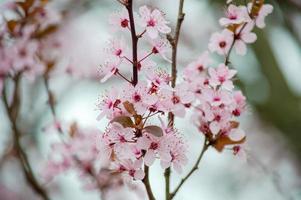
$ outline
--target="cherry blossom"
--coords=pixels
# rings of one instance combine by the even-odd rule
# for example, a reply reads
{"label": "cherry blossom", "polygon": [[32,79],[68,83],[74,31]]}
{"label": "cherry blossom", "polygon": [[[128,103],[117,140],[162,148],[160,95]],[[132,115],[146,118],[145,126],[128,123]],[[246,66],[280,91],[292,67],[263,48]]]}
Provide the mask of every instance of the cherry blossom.
{"label": "cherry blossom", "polygon": [[226,18],[221,18],[219,21],[219,22],[222,26],[226,26],[234,24],[241,24],[244,22],[250,21],[250,17],[249,17],[247,8],[244,6],[236,6],[232,4],[230,4],[226,12]]}
{"label": "cherry blossom", "polygon": [[114,31],[126,29],[130,27],[129,16],[127,11],[126,8],[122,8],[119,12],[112,13],[109,19],[109,23],[112,27]]}
{"label": "cherry blossom", "polygon": [[141,159],[139,160],[134,160],[136,161],[128,160],[123,160],[119,165],[119,170],[120,172],[127,171],[128,175],[136,180],[142,180],[144,177],[144,171],[141,169],[142,165],[142,161]]}
{"label": "cherry blossom", "polygon": [[113,89],[109,92],[106,92],[105,96],[104,94],[100,103],[97,105],[99,110],[101,111],[101,112],[97,118],[99,120],[101,120],[105,115],[108,119],[112,119],[112,118],[122,114],[123,111],[122,110],[120,107],[121,101],[119,95],[120,97],[119,91],[115,88],[111,88]]}
{"label": "cherry blossom", "polygon": [[210,59],[210,55],[208,51],[205,51],[204,53],[200,55],[197,59],[190,63],[185,67],[184,74],[186,80],[191,80],[196,79],[202,77],[204,77],[206,73],[206,69],[208,68],[211,63],[212,65],[212,60]]}
{"label": "cherry blossom", "polygon": [[237,70],[231,70],[224,64],[220,64],[216,69],[212,68],[209,68],[208,72],[210,76],[209,82],[213,87],[220,86],[228,90],[232,90],[234,88],[232,80],[231,80],[237,72],[235,71]]}
{"label": "cherry blossom", "polygon": [[235,39],[234,47],[236,51],[237,54],[241,55],[245,55],[247,51],[247,49],[246,44],[250,44],[255,42],[257,38],[256,34],[252,32],[250,31],[252,31],[254,27],[254,23],[252,22],[248,23],[243,28],[239,28],[236,30],[235,37],[236,41]]}
{"label": "cherry blossom", "polygon": [[159,53],[162,57],[164,59],[169,62],[171,62],[171,60],[167,58],[166,53],[169,53],[170,49],[171,51],[171,46],[168,40],[167,39],[157,38],[158,39],[150,40],[150,42],[152,46],[152,52],[155,54]]}
{"label": "cherry blossom", "polygon": [[115,56],[109,56],[101,67],[101,73],[103,77],[101,80],[102,83],[106,81],[111,77],[118,72],[118,68],[119,68],[121,62],[120,58],[119,58]]}
{"label": "cherry blossom", "polygon": [[230,48],[233,41],[233,33],[227,29],[225,29],[220,33],[215,33],[211,36],[210,40],[209,45],[208,47],[211,52],[216,52],[221,55],[226,55],[228,52]]}
{"label": "cherry blossom", "polygon": [[[242,92],[234,86],[234,81],[237,71],[228,67],[233,67],[228,59],[233,48],[238,55],[246,55],[247,45],[255,42],[257,38],[253,30],[255,26],[264,27],[264,19],[272,10],[267,3],[258,10],[258,16],[253,16],[250,7],[235,5],[228,1],[227,15],[219,20],[223,30],[212,34],[207,50],[194,60],[188,62],[182,73],[179,69],[176,86],[173,81],[177,77],[171,77],[163,66],[159,68],[154,59],[159,58],[170,62],[168,56],[171,46],[165,35],[172,31],[162,11],[145,6],[139,7],[139,14],[136,14],[130,1],[119,1],[124,8],[110,16],[109,22],[115,30],[126,30],[132,40],[125,39],[121,36],[115,36],[106,43],[104,50],[104,59],[100,69],[102,83],[117,75],[123,82],[107,89],[100,97],[97,107],[99,115],[97,119],[106,121],[107,125],[101,128],[104,132],[84,131],[76,127],[70,132],[66,142],[54,145],[61,157],[57,160],[51,158],[46,171],[46,177],[50,177],[56,174],[74,168],[84,177],[89,173],[96,172],[106,184],[112,185],[116,182],[110,181],[115,175],[122,184],[148,181],[148,170],[158,159],[163,169],[169,168],[179,173],[188,162],[187,154],[189,146],[180,130],[176,129],[177,125],[173,119],[175,117],[191,117],[190,123],[196,125],[199,133],[205,138],[204,153],[209,146],[219,152],[230,149],[235,156],[244,155],[244,145],[246,136],[238,121],[240,117],[246,109],[246,99]],[[38,63],[32,59],[41,46],[37,44],[28,50],[28,57],[20,63]],[[225,59],[224,63],[213,62],[212,57],[215,52]],[[27,49],[31,42],[36,42],[29,37],[25,45]],[[97,167],[96,163],[100,161],[104,162],[106,167]],[[0,72],[0,88],[2,75],[8,73],[10,69]],[[146,48],[140,49],[140,42],[146,43]],[[17,47],[22,45],[16,40]],[[79,166],[75,158],[82,164]],[[18,68],[27,68],[23,66]]]}
{"label": "cherry blossom", "polygon": [[187,147],[185,143],[182,138],[176,135],[174,131],[172,134],[169,134],[168,138],[167,138],[171,157],[170,161],[162,159],[161,161],[161,165],[163,168],[167,168],[168,167],[173,166],[176,172],[181,173],[182,171],[182,167],[186,165],[188,163],[188,159],[186,155],[187,151]]}
{"label": "cherry blossom", "polygon": [[194,99],[194,95],[192,91],[190,91],[189,86],[188,84],[183,84],[185,83],[178,85],[173,89],[164,89],[165,97],[162,103],[167,108],[177,116],[182,117],[184,117],[186,112],[185,109],[190,107],[191,104],[190,104]]}
{"label": "cherry blossom", "polygon": [[128,54],[127,51],[128,49],[125,42],[123,38],[119,40],[120,39],[112,38],[114,39],[110,39],[105,50],[104,50],[106,54],[116,56],[121,58]]}
{"label": "cherry blossom", "polygon": [[[255,15],[255,23],[257,27],[262,29],[263,28],[264,28],[266,24],[265,23],[265,17],[270,14],[271,14],[273,10],[273,6],[269,4],[266,4],[262,5],[257,15],[256,17]],[[249,11],[252,7],[252,3],[249,3],[248,5]]]}
{"label": "cherry blossom", "polygon": [[149,93],[149,90],[146,84],[146,82],[139,82],[138,85],[137,84],[134,88],[132,85],[128,85],[128,87],[124,88],[123,93],[123,97],[126,101],[127,100],[133,104],[137,113],[142,114],[144,114],[149,107],[154,104],[158,101],[158,97],[155,95]]}
{"label": "cherry blossom", "polygon": [[143,6],[139,8],[139,12],[140,16],[139,20],[139,24],[143,29],[144,27],[146,31],[150,38],[154,39],[158,37],[159,33],[167,34],[168,33],[171,31],[170,27],[167,26],[168,22],[164,19],[162,12],[156,9],[155,9],[151,11],[147,6]]}
{"label": "cherry blossom", "polygon": [[146,151],[146,153],[144,157],[144,161],[147,166],[151,166],[155,160],[156,158],[157,153],[162,161],[170,161],[171,159],[170,152],[165,140],[166,140],[165,137],[157,137],[150,134],[145,134],[140,138],[138,139],[137,143],[138,147]]}

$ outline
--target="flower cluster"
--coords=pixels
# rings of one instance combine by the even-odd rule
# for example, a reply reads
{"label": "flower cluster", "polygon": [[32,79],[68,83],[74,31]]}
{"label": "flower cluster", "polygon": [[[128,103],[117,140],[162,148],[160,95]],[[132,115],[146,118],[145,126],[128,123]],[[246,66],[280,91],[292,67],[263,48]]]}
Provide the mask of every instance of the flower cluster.
{"label": "flower cluster", "polygon": [[86,189],[93,189],[98,188],[105,194],[111,190],[115,190],[124,186],[130,186],[131,182],[124,180],[118,173],[114,173],[108,168],[108,164],[100,155],[100,151],[102,147],[99,142],[100,137],[99,130],[92,128],[87,128],[79,127],[76,122],[69,125],[63,123],[57,122],[48,126],[43,130],[46,132],[52,132],[52,131],[64,133],[68,133],[68,135],[61,135],[62,141],[51,144],[51,153],[43,169],[42,174],[45,181],[48,182],[57,176],[64,173],[71,171],[77,172],[83,183],[83,187]]}
{"label": "flower cluster", "polygon": [[[161,165],[164,169],[171,166],[177,171],[181,173],[182,168],[187,162],[186,154],[187,148],[185,143],[177,130],[164,123],[160,116],[167,115],[167,113],[172,112],[181,117],[185,116],[185,109],[189,107],[194,98],[193,93],[187,90],[188,85],[184,84],[172,89],[169,85],[171,78],[164,70],[157,67],[155,62],[149,58],[155,55],[159,55],[168,62],[169,60],[166,54],[170,49],[170,45],[165,37],[171,30],[162,12],[157,9],[151,9],[146,6],[139,7],[139,14],[134,13],[134,18],[137,24],[136,30],[140,29],[140,33],[136,35],[137,39],[143,39],[150,45],[149,50],[142,51],[138,51],[136,68],[137,66],[138,73],[144,75],[144,80],[141,80],[135,85],[122,74],[134,64],[133,56],[123,39],[111,39],[104,51],[107,59],[103,62],[101,71],[103,76],[101,81],[104,82],[114,75],[118,76],[126,80],[129,84],[124,84],[118,88],[113,88],[102,97],[98,105],[100,112],[98,119],[105,117],[111,121],[103,135],[101,141],[105,154],[112,164],[112,170],[125,174],[129,177],[140,180],[144,178],[144,171],[143,166],[151,166],[157,158],[160,160]],[[114,30],[131,31],[130,22],[130,18],[126,8],[112,15],[110,22],[115,28]]]}
{"label": "flower cluster", "polygon": [[[246,99],[240,90],[234,88],[233,80],[237,72],[229,67],[229,56],[233,47],[240,56],[246,54],[246,44],[253,43],[258,38],[252,31],[255,25],[260,28],[264,28],[264,19],[272,10],[271,5],[265,5],[259,1],[255,1],[247,6],[237,6],[229,3],[225,18],[220,18],[220,23],[225,29],[219,33],[214,33],[210,39],[208,48],[211,53],[215,52],[225,56],[225,62],[220,64],[216,68],[212,67],[212,62],[208,51],[202,54],[199,58],[188,65],[184,71],[184,81],[173,88],[169,86],[171,78],[165,71],[157,68],[155,62],[150,59],[151,55],[160,54],[165,60],[169,61],[166,55],[170,47],[165,38],[159,36],[171,32],[162,13],[156,9],[152,10],[145,6],[140,7],[138,14],[133,12],[132,19],[126,7],[118,13],[113,14],[110,21],[115,30],[134,32],[139,29],[140,34],[135,35],[135,39],[146,39],[151,45],[148,51],[138,51],[137,61],[133,52],[129,52],[129,49],[123,39],[111,39],[105,49],[106,59],[102,66],[102,83],[114,75],[122,78],[129,83],[118,88],[114,88],[105,94],[98,105],[100,111],[99,120],[105,116],[110,122],[101,140],[102,145],[107,157],[111,162],[114,170],[122,172],[135,179],[140,179],[144,178],[143,165],[151,167],[155,159],[159,159],[163,168],[173,166],[176,171],[181,172],[181,167],[187,163],[186,155],[187,147],[179,133],[173,127],[164,125],[163,119],[159,125],[155,121],[159,116],[169,113],[179,117],[184,117],[187,109],[191,108],[195,110],[193,120],[199,129],[205,136],[210,145],[220,152],[224,150],[226,146],[231,146],[235,155],[243,155],[242,146],[246,138],[244,131],[240,128],[236,118],[240,116],[246,109]],[[123,73],[132,66],[136,67],[145,79],[133,84],[133,80],[126,78]],[[130,27],[137,24],[130,24],[131,20],[137,21],[138,27]]]}
{"label": "flower cluster", "polygon": [[[188,64],[183,73],[183,81],[172,88],[170,84],[173,78],[165,70],[158,67],[152,57],[159,56],[169,63],[168,53],[171,48],[170,41],[164,38],[171,30],[161,11],[144,6],[139,8],[139,13],[135,13],[126,1],[119,1],[124,3],[124,8],[118,12],[112,14],[109,20],[113,30],[129,34],[122,37],[110,39],[104,49],[104,60],[101,66],[101,83],[105,82],[115,76],[124,80],[123,84],[111,88],[101,96],[98,105],[99,114],[98,120],[108,120],[108,124],[103,133],[90,136],[78,133],[72,137],[72,143],[57,145],[55,149],[60,151],[63,159],[58,162],[50,162],[49,169],[51,175],[77,166],[79,160],[83,165],[86,173],[90,173],[99,155],[106,164],[106,172],[111,175],[116,175],[123,180],[142,180],[147,177],[148,167],[152,166],[155,161],[159,160],[163,169],[170,167],[180,173],[188,160],[186,154],[189,147],[170,119],[174,116],[179,117],[185,117],[188,109],[193,110],[192,120],[199,130],[205,137],[205,146],[211,146],[221,153],[225,149],[231,149],[234,155],[243,155],[243,145],[246,139],[244,132],[239,126],[237,119],[246,109],[246,99],[240,90],[236,89],[233,82],[237,71],[230,68],[229,56],[233,47],[239,55],[246,54],[246,44],[255,42],[256,36],[252,31],[255,26],[262,28],[264,24],[264,19],[273,8],[269,5],[265,5],[260,1],[255,1],[247,6],[237,6],[229,3],[225,18],[220,19],[220,23],[224,28],[223,32],[213,34],[208,47],[209,51],[204,52],[200,57]],[[225,62],[214,67],[209,54],[216,53],[225,56]],[[139,40],[143,40],[148,44],[146,49],[142,50],[138,49]],[[131,36],[132,46],[129,46],[123,37]],[[128,78],[129,68],[133,71],[132,77]],[[168,117],[169,121],[164,120]]]}
{"label": "flower cluster", "polygon": [[[23,2],[9,2],[1,6],[4,10],[4,18],[3,22],[0,26],[0,63],[1,67],[0,72],[0,90],[2,87],[5,77],[12,76],[23,73],[27,77],[32,80],[37,76],[47,72],[53,65],[53,61],[43,55],[43,51],[47,49],[45,41],[48,35],[54,32],[56,29],[60,20],[60,14],[46,7],[46,1],[30,1],[28,0]],[[5,17],[6,16],[16,16],[13,18]]]}
{"label": "flower cluster", "polygon": [[188,65],[184,71],[184,79],[190,86],[190,90],[194,93],[196,101],[192,104],[195,110],[193,119],[197,127],[205,136],[212,146],[221,152],[227,145],[232,146],[234,155],[245,155],[242,146],[246,138],[244,131],[239,128],[239,124],[236,119],[246,110],[246,99],[240,90],[234,90],[233,80],[237,71],[229,68],[229,57],[232,48],[235,48],[237,54],[242,55],[246,54],[246,44],[253,43],[257,39],[256,34],[252,32],[255,25],[260,28],[263,28],[265,24],[264,21],[265,16],[272,12],[273,7],[270,5],[265,5],[254,0],[254,4],[250,3],[248,7],[229,4],[228,8],[226,12],[226,17],[220,19],[220,25],[226,28],[222,32],[213,34],[208,47],[211,53],[215,53],[225,56],[225,62],[220,64],[215,68],[212,67],[212,62],[208,51],[202,54],[199,58]]}
{"label": "flower cluster", "polygon": [[219,22],[221,26],[226,27],[222,32],[213,34],[210,40],[209,47],[209,51],[218,53],[220,55],[227,55],[230,49],[234,47],[237,54],[241,55],[245,55],[247,51],[246,44],[249,44],[255,42],[257,38],[255,33],[252,32],[252,31],[256,25],[259,28],[265,28],[265,17],[272,12],[273,8],[270,4],[263,4],[263,1],[254,1],[254,3],[249,3],[248,6],[237,6],[233,4],[229,5],[226,12],[226,16],[220,19]]}

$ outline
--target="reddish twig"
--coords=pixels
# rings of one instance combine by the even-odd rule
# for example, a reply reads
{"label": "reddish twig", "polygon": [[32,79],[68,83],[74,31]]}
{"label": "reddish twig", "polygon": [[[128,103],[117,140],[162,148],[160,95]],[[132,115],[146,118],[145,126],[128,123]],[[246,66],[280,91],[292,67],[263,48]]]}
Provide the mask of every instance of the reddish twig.
{"label": "reddish twig", "polygon": [[129,15],[130,27],[132,42],[132,52],[133,56],[132,60],[133,64],[133,70],[132,85],[135,86],[138,82],[138,55],[137,50],[138,42],[138,38],[136,34],[135,23],[133,13],[133,0],[128,0],[126,5],[125,6],[127,10]]}

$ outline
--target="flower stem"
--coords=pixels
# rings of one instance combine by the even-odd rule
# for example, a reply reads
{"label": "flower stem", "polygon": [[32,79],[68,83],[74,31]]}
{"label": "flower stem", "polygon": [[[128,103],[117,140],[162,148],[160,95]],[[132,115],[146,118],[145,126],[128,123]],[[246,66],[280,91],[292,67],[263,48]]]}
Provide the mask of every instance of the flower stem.
{"label": "flower stem", "polygon": [[145,186],[149,200],[155,200],[155,198],[153,194],[149,180],[149,167],[145,165],[144,168],[145,176],[143,180],[142,181]]}
{"label": "flower stem", "polygon": [[203,147],[199,156],[196,162],[192,168],[184,178],[182,178],[182,179],[178,185],[175,189],[170,195],[170,200],[172,200],[175,196],[184,183],[188,180],[193,173],[199,168],[199,164],[204,155],[204,154],[207,150],[210,145],[210,144],[206,138],[204,141]]}
{"label": "flower stem", "polygon": [[[171,45],[172,49],[172,57],[171,76],[171,86],[174,88],[176,86],[177,72],[177,51],[180,32],[183,20],[184,20],[185,14],[183,11],[184,4],[184,0],[179,0],[178,14],[175,32],[174,36],[168,35],[167,38],[169,41]],[[170,200],[171,199],[170,188],[170,177],[171,171],[170,167],[165,170],[164,174],[165,180],[165,196],[166,200]],[[174,114],[170,112],[168,115],[169,122],[169,126],[174,126]]]}

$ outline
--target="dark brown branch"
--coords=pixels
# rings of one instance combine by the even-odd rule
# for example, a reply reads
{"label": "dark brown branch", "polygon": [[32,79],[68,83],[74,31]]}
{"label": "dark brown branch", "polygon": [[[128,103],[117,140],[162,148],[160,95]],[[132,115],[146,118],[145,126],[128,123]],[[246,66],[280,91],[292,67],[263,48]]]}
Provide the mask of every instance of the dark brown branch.
{"label": "dark brown branch", "polygon": [[204,141],[203,147],[199,156],[196,162],[192,168],[187,175],[183,178],[175,189],[170,195],[170,200],[172,200],[175,196],[184,183],[188,180],[191,175],[199,168],[199,164],[201,160],[202,159],[204,154],[207,150],[210,145],[210,142],[209,144],[206,138]]}
{"label": "dark brown branch", "polygon": [[132,42],[132,52],[133,56],[132,60],[133,64],[133,70],[132,85],[135,86],[138,82],[138,55],[137,51],[138,45],[138,38],[136,34],[134,17],[133,14],[133,0],[128,0],[127,4],[125,6],[127,10],[129,15],[130,27]]}
{"label": "dark brown branch", "polygon": [[49,200],[50,199],[45,189],[40,185],[35,176],[32,169],[28,159],[27,155],[23,149],[20,142],[21,134],[17,126],[17,121],[20,105],[20,84],[21,74],[17,74],[14,81],[15,82],[15,86],[13,96],[13,101],[10,107],[9,103],[6,97],[6,93],[5,86],[4,87],[2,96],[5,108],[12,127],[14,143],[14,147],[16,151],[17,158],[19,159],[26,180],[31,187],[41,198],[45,200]]}
{"label": "dark brown branch", "polygon": [[165,184],[165,199],[168,200],[170,199],[170,180],[171,170],[169,166],[164,172]]}
{"label": "dark brown branch", "polygon": [[145,186],[146,190],[149,200],[155,200],[155,198],[153,194],[149,180],[149,167],[145,165],[144,168],[145,176],[143,180],[142,181]]}
{"label": "dark brown branch", "polygon": [[177,22],[174,36],[168,35],[167,38],[169,41],[172,47],[172,72],[171,70],[172,79],[171,83],[172,87],[175,87],[176,83],[177,73],[177,67],[176,69],[177,61],[177,50],[180,33],[181,28],[185,15],[184,11],[183,13],[184,0],[180,0],[179,5]]}

